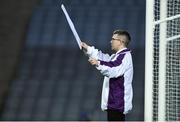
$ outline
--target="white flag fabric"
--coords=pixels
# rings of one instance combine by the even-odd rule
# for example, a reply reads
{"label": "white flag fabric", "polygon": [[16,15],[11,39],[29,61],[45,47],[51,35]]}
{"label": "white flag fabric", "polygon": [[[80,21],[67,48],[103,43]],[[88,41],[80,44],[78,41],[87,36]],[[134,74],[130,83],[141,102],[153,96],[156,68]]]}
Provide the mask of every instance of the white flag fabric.
{"label": "white flag fabric", "polygon": [[63,4],[62,3],[61,8],[63,11],[65,15],[69,25],[74,35],[80,49],[82,49],[81,45],[81,41],[79,36],[75,28],[73,23],[68,14]]}

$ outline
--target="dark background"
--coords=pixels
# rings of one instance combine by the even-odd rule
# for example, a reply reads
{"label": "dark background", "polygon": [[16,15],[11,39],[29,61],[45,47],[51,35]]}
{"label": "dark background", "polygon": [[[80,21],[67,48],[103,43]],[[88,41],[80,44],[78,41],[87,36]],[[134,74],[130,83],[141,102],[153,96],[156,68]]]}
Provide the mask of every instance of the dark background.
{"label": "dark background", "polygon": [[0,114],[1,120],[86,120],[106,120],[106,112],[102,112],[100,107],[101,93],[103,78],[98,71],[87,62],[88,58],[79,50],[72,33],[60,8],[60,4],[64,4],[70,16],[74,23],[80,37],[84,41],[106,52],[111,54],[110,43],[112,32],[117,29],[127,30],[131,34],[132,40],[130,47],[132,51],[134,67],[133,92],[134,92],[133,109],[126,117],[127,120],[144,120],[144,57],[145,35],[145,0],[61,0],[1,0],[0,3],[0,109]]}

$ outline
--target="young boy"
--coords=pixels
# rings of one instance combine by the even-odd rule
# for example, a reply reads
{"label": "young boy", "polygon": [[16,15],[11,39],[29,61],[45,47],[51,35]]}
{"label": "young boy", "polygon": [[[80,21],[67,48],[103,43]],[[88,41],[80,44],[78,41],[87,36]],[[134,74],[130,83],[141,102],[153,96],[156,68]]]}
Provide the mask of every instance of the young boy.
{"label": "young boy", "polygon": [[126,31],[117,30],[113,32],[113,35],[111,41],[111,47],[114,52],[115,50],[115,53],[110,56],[107,54],[105,54],[100,51],[92,46],[87,45],[86,43],[82,42],[81,45],[89,57],[90,57],[89,62],[97,68],[101,73],[104,77],[103,87],[102,92],[101,106],[102,110],[106,110],[107,112],[107,117],[108,121],[112,121],[114,120],[121,121],[125,121],[125,114],[127,114],[132,108],[132,104],[133,92],[132,88],[133,70],[133,64],[132,60],[131,51],[127,48],[131,38],[128,32]]}

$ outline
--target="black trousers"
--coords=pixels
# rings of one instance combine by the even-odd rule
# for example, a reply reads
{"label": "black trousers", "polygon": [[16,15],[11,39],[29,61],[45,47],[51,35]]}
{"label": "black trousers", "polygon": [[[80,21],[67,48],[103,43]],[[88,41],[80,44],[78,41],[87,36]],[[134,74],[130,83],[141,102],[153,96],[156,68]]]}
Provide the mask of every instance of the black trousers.
{"label": "black trousers", "polygon": [[125,121],[125,114],[124,114],[121,112],[120,112],[113,110],[108,109],[107,112],[107,117],[108,121]]}

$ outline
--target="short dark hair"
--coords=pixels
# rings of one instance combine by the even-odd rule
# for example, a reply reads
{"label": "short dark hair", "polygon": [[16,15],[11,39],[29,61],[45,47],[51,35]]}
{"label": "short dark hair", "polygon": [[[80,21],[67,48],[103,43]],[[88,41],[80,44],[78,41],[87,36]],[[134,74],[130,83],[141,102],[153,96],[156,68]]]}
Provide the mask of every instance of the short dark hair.
{"label": "short dark hair", "polygon": [[131,40],[130,34],[126,31],[124,30],[116,30],[112,33],[115,34],[121,35],[126,37],[125,41],[124,39],[125,43],[124,41],[125,46],[128,46]]}

